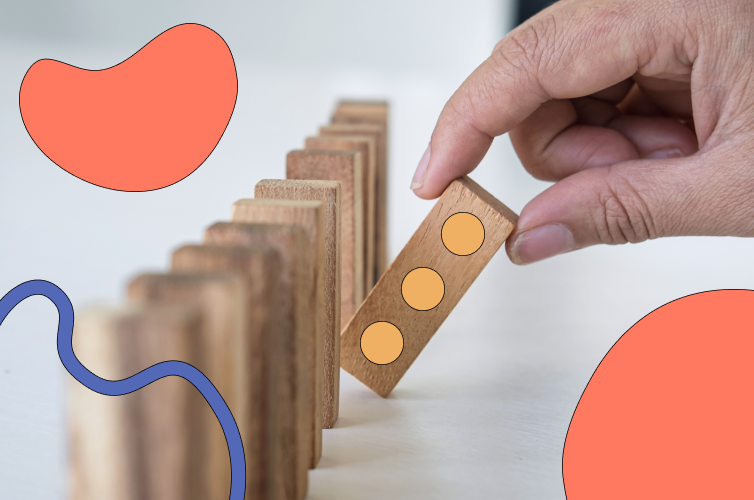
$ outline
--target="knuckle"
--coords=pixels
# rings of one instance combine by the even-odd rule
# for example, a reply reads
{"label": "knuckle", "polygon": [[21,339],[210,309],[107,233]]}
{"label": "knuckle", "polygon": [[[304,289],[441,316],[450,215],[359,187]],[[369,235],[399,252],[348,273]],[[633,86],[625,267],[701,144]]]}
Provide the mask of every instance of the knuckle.
{"label": "knuckle", "polygon": [[546,14],[537,17],[519,27],[498,43],[490,59],[493,67],[506,77],[531,84],[543,67],[549,64],[547,56],[558,53],[552,45],[558,43],[558,26],[555,16],[551,14]]}
{"label": "knuckle", "polygon": [[[699,155],[699,166],[695,174],[698,179],[689,190],[686,213],[699,214],[694,218],[678,216],[679,233],[725,236],[741,236],[750,237],[754,236],[754,175],[749,158],[752,148],[742,140],[738,140],[717,149],[712,153]],[[717,169],[711,170],[708,165],[721,165]]]}
{"label": "knuckle", "polygon": [[647,200],[648,193],[642,193],[625,177],[615,174],[609,175],[605,178],[605,189],[601,190],[596,203],[591,213],[592,221],[602,243],[610,245],[641,242],[650,239],[654,239],[661,235],[661,229],[657,224],[657,220],[652,211],[651,205]]}
{"label": "knuckle", "polygon": [[440,125],[447,127],[453,128],[461,126],[469,126],[477,130],[483,128],[475,121],[479,115],[480,109],[485,104],[480,90],[476,87],[472,87],[463,92],[457,92],[446,104],[441,114]]}

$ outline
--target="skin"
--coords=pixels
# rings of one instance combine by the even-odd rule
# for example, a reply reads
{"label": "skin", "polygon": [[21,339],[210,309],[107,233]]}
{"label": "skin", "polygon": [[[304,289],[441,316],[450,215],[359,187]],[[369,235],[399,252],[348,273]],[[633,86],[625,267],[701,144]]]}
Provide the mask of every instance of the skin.
{"label": "skin", "polygon": [[634,243],[654,238],[685,235],[754,236],[754,3],[749,0],[561,0],[514,30],[497,44],[491,56],[473,72],[444,106],[428,147],[411,187],[420,198],[437,198],[453,179],[473,171],[487,152],[494,137],[508,133],[525,168],[536,178],[556,182],[524,206],[517,228],[505,245],[511,261],[521,265],[592,245]]}

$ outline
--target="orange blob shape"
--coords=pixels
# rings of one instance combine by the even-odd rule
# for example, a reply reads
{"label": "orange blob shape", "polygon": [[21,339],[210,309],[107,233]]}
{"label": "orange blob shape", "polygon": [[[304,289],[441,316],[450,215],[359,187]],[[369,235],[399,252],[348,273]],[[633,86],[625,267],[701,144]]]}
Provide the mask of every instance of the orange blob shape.
{"label": "orange blob shape", "polygon": [[430,310],[437,306],[443,299],[445,291],[444,282],[440,275],[432,269],[423,267],[412,270],[405,276],[401,287],[402,295],[407,304],[415,310],[424,311]]}
{"label": "orange blob shape", "polygon": [[752,450],[754,446],[754,404],[751,399],[754,381],[754,292],[745,290],[721,290],[688,296],[665,305],[646,316],[621,337],[599,365],[583,394],[570,424],[563,455],[563,474],[568,500],[640,499],[644,500],[734,498],[754,498],[754,484],[751,480]]}
{"label": "orange blob shape", "polygon": [[452,215],[446,219],[441,231],[442,242],[451,253],[461,256],[466,256],[474,253],[483,245],[485,234],[483,225],[477,217],[469,213],[461,212]]}
{"label": "orange blob shape", "polygon": [[364,330],[360,341],[362,352],[368,360],[376,364],[382,365],[391,363],[397,359],[403,351],[404,341],[402,334],[399,329],[389,322],[380,321],[370,325]]}
{"label": "orange blob shape", "polygon": [[55,163],[73,175],[98,186],[125,191],[148,191],[174,184],[189,175],[206,160],[222,136],[234,109],[237,92],[237,77],[231,52],[221,37],[209,28],[195,24],[183,24],[163,32],[128,59],[117,65],[103,70],[86,70],[49,59],[38,60],[26,73],[20,89],[20,109],[26,129],[38,147]]}

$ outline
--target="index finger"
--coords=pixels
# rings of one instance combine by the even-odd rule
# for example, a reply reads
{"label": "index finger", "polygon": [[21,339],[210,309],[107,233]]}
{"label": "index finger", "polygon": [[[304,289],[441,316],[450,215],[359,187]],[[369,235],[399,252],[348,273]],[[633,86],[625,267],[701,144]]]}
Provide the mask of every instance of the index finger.
{"label": "index finger", "polygon": [[438,197],[452,180],[473,171],[485,155],[495,137],[511,130],[548,100],[582,97],[609,87],[633,75],[638,69],[654,63],[651,72],[661,73],[672,70],[670,58],[666,61],[656,59],[658,41],[654,31],[654,21],[649,21],[647,3],[634,1],[585,0],[555,4],[514,30],[499,43],[490,57],[475,70],[453,95],[444,107],[433,132],[426,164],[421,166],[412,187],[418,196],[427,199]]}

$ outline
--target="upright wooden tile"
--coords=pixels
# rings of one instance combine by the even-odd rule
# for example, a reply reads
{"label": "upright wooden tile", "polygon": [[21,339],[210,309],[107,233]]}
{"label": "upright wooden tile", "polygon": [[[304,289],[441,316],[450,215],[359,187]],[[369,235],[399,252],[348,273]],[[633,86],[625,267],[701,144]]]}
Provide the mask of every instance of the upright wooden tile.
{"label": "upright wooden tile", "polygon": [[385,101],[353,101],[345,100],[339,102],[331,119],[332,125],[376,125],[382,128],[381,141],[377,143],[377,167],[375,187],[376,193],[376,203],[377,245],[375,258],[378,272],[375,283],[387,268],[388,259],[387,250],[388,239],[387,224],[387,189],[389,177],[387,164],[388,160],[388,146],[390,111],[389,103]]}
{"label": "upright wooden tile", "polygon": [[[70,440],[71,476],[71,498],[78,500],[99,500],[103,498],[122,500],[162,499],[177,500],[201,498],[202,486],[195,454],[203,452],[201,440],[191,439],[201,430],[196,424],[214,415],[200,394],[186,381],[177,377],[166,377],[128,395],[113,397],[97,394],[70,378],[68,427]],[[96,308],[77,315],[74,329],[73,346],[78,359],[96,375],[111,380],[121,380],[162,361],[173,359],[201,365],[202,348],[201,322],[199,314],[184,308],[146,307]]]}
{"label": "upright wooden tile", "polygon": [[342,203],[341,212],[342,220],[341,299],[341,310],[340,331],[344,328],[364,299],[363,232],[362,177],[362,169],[361,154],[357,152],[339,151],[306,150],[290,152],[287,156],[287,179],[308,180],[333,180],[340,181],[342,186]]}
{"label": "upright wooden tile", "polygon": [[[128,287],[129,298],[132,303],[140,305],[161,305],[186,306],[201,313],[202,321],[201,337],[202,357],[194,366],[208,377],[223,397],[240,426],[246,421],[246,369],[244,355],[245,351],[246,315],[246,292],[244,280],[237,274],[172,273],[168,274],[143,274],[131,281]],[[227,495],[230,487],[231,471],[227,443],[221,427],[214,416],[202,411],[198,416],[207,417],[196,426],[200,431],[189,439],[202,441],[203,453],[189,454],[189,460],[197,464],[192,467],[201,483],[201,497],[220,498]],[[252,449],[246,453],[255,453]]]}
{"label": "upright wooden tile", "polygon": [[275,361],[277,382],[276,396],[278,407],[277,418],[278,432],[276,437],[278,456],[276,462],[275,480],[279,489],[277,498],[284,500],[301,500],[306,496],[308,467],[311,455],[310,425],[312,398],[310,379],[306,378],[311,371],[309,367],[312,345],[307,322],[309,313],[306,260],[306,235],[303,229],[295,225],[253,224],[218,222],[206,229],[204,240],[207,245],[266,247],[276,250],[280,254],[281,264],[278,276],[279,294],[277,305],[281,312],[280,325],[281,336],[276,337],[281,346],[280,355]]}
{"label": "upright wooden tile", "polygon": [[377,142],[377,169],[375,186],[376,194],[377,241],[376,256],[378,274],[375,283],[387,268],[388,259],[387,250],[388,237],[387,226],[387,203],[388,169],[387,165],[388,159],[388,146],[390,111],[388,101],[353,101],[345,100],[339,102],[331,119],[333,125],[376,125],[382,128],[382,142]]}
{"label": "upright wooden tile", "polygon": [[251,223],[291,224],[302,228],[306,236],[305,269],[307,274],[305,283],[308,309],[304,318],[295,318],[306,330],[304,334],[308,337],[309,353],[306,368],[306,378],[311,387],[310,407],[307,413],[311,454],[308,464],[310,468],[315,468],[321,456],[322,438],[322,400],[324,365],[324,325],[323,282],[325,254],[325,214],[322,202],[278,199],[262,199],[257,198],[240,200],[234,203],[232,210],[232,222]]}
{"label": "upright wooden tile", "polygon": [[387,125],[389,118],[389,103],[386,101],[376,100],[372,101],[366,100],[342,100],[337,105],[332,117],[332,123],[375,123]]}
{"label": "upright wooden tile", "polygon": [[286,268],[281,255],[275,249],[263,245],[245,246],[186,245],[174,251],[172,258],[173,272],[208,273],[235,273],[244,280],[246,291],[245,310],[246,314],[244,344],[241,354],[241,369],[246,375],[241,381],[243,393],[242,404],[245,404],[243,420],[236,419],[243,439],[247,473],[246,497],[273,500],[282,498],[278,477],[286,474],[289,481],[296,482],[295,469],[281,467],[281,456],[285,453],[280,448],[281,435],[286,437],[291,434],[294,406],[278,396],[287,386],[281,381],[290,376],[290,368],[284,361],[288,359],[285,349],[295,333],[285,321],[286,290],[283,278]]}
{"label": "upright wooden tile", "polygon": [[373,138],[366,136],[321,135],[321,136],[307,138],[305,142],[306,149],[326,150],[357,151],[361,153],[363,164],[364,181],[363,188],[364,216],[365,223],[364,228],[364,297],[368,294],[374,285],[374,238],[376,223],[375,210],[376,194],[375,190],[376,168],[376,145]]}
{"label": "upright wooden tile", "polygon": [[[322,427],[331,428],[337,419],[339,408],[340,342],[340,311],[341,249],[341,181],[303,180],[289,180],[261,180],[255,187],[255,198],[320,201],[322,205],[325,221],[324,228],[324,266],[321,283],[322,291],[322,302],[317,307],[323,311],[323,340],[324,346],[322,360]],[[315,453],[317,460],[321,454],[321,440],[318,444],[320,450]]]}
{"label": "upright wooden tile", "polygon": [[375,230],[374,243],[375,247],[374,266],[374,282],[376,283],[387,268],[388,258],[387,204],[387,188],[388,184],[387,161],[387,148],[386,125],[375,123],[335,123],[320,128],[320,135],[336,135],[355,136],[362,135],[371,137],[375,140],[376,148],[375,199]]}
{"label": "upright wooden tile", "polygon": [[[468,177],[463,177],[451,183],[415,233],[377,284],[345,329],[341,339],[341,366],[381,396],[387,397],[476,278],[515,227],[518,216]],[[431,307],[417,306],[414,298],[407,294],[407,283],[414,279],[408,277],[419,269],[418,275],[430,277],[420,279],[432,285],[419,290],[423,294],[432,294],[437,289],[439,302]],[[454,248],[453,239],[468,247],[472,230],[448,231],[459,218],[473,221],[468,227],[477,232],[479,246],[470,253],[450,251]],[[377,363],[369,360],[365,348],[393,352],[395,357],[381,356]],[[396,335],[399,340],[401,349],[392,350],[392,343]],[[368,327],[373,330],[365,336]],[[372,335],[379,330],[380,336]]]}

